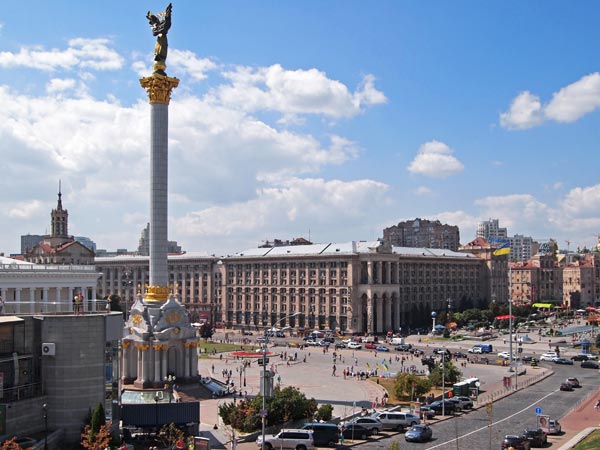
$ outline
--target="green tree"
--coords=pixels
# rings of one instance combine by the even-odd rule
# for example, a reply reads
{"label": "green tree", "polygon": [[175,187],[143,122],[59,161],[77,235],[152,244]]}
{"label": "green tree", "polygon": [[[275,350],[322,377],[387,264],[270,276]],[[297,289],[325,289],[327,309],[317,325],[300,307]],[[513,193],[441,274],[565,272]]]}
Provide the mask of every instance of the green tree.
{"label": "green tree", "polygon": [[317,412],[315,418],[316,420],[320,420],[327,421],[331,420],[333,413],[333,406],[330,404],[322,404],[317,410]]}
{"label": "green tree", "polygon": [[453,384],[459,381],[463,373],[454,365],[452,361],[445,361],[444,365],[445,367],[445,372],[444,374],[441,367],[441,363],[434,368],[429,375],[429,379],[432,384],[438,386],[442,386],[442,374],[444,377],[445,384]]}
{"label": "green tree", "polygon": [[[303,393],[294,387],[287,387],[283,389],[275,387],[273,397],[265,401],[266,407],[268,412],[267,421],[268,425],[278,424],[308,418],[312,418],[317,410],[317,402],[313,399],[307,399]],[[223,404],[219,406],[219,415],[223,420],[224,424],[245,432],[249,432],[254,431],[260,428],[261,424],[260,410],[262,409],[262,397],[258,396],[252,399],[239,401],[237,404],[229,403]]]}
{"label": "green tree", "polygon": [[199,329],[200,336],[205,339],[209,339],[213,336],[214,332],[214,329],[212,325],[208,322],[204,322]]}
{"label": "green tree", "polygon": [[431,382],[427,378],[408,373],[400,373],[396,376],[396,380],[394,386],[394,391],[397,399],[402,400],[410,399],[410,397],[413,393],[416,396],[421,396],[427,393],[431,388]]}
{"label": "green tree", "polygon": [[105,413],[104,407],[103,407],[102,403],[98,403],[92,415],[91,424],[91,431],[92,435],[91,436],[93,440],[95,434],[98,433],[101,427],[106,424]]}

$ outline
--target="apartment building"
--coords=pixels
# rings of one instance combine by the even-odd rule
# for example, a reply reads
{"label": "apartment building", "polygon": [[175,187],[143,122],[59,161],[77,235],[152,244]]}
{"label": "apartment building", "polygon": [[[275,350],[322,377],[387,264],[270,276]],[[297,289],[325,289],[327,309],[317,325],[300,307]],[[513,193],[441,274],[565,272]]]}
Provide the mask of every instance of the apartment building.
{"label": "apartment building", "polygon": [[456,251],[460,245],[460,235],[458,227],[445,224],[441,224],[440,220],[432,221],[417,218],[416,220],[401,222],[396,225],[383,230],[383,241],[390,243],[392,246],[403,247],[440,248]]}

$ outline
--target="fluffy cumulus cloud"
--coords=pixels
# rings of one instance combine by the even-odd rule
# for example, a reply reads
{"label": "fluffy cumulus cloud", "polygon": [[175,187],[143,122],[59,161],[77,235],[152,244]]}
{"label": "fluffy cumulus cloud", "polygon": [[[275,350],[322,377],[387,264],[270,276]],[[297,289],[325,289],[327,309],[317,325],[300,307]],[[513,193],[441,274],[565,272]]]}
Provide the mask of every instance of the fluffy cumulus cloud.
{"label": "fluffy cumulus cloud", "polygon": [[436,178],[443,178],[458,174],[464,170],[464,165],[453,155],[453,151],[446,143],[434,140],[425,143],[421,145],[415,158],[408,166],[408,171],[413,174],[426,176]]}
{"label": "fluffy cumulus cloud", "polygon": [[331,79],[323,72],[316,69],[300,70],[287,70],[278,64],[261,68],[237,67],[234,71],[223,73],[230,83],[214,89],[212,94],[217,102],[250,112],[261,111],[276,111],[285,115],[312,114],[324,115],[333,118],[353,117],[362,112],[366,106],[385,103],[387,100],[384,94],[375,88],[373,76],[367,75],[355,92],[351,92],[343,83]]}
{"label": "fluffy cumulus cloud", "polygon": [[248,233],[254,234],[275,224],[278,229],[300,230],[305,231],[312,226],[319,228],[326,227],[338,228],[340,221],[351,227],[363,221],[365,216],[381,207],[386,201],[385,194],[389,187],[382,183],[370,180],[359,180],[348,182],[334,180],[290,178],[278,185],[272,185],[258,191],[256,197],[249,201],[241,203],[235,203],[225,206],[216,206],[189,213],[174,222],[177,233],[183,236],[190,235],[209,237]]}
{"label": "fluffy cumulus cloud", "polygon": [[547,222],[552,213],[551,208],[544,203],[539,201],[533,196],[529,194],[514,194],[503,196],[489,196],[476,200],[475,203],[480,208],[482,217],[486,220],[491,217],[500,219],[503,227],[518,229],[524,229],[538,227],[540,223]]}
{"label": "fluffy cumulus cloud", "polygon": [[567,123],[576,121],[585,115],[596,110],[600,107],[600,73],[595,72],[584,77],[554,93],[552,98],[547,104],[543,105],[539,97],[527,91],[520,93],[512,102],[508,111],[500,114],[500,124],[506,129],[527,129],[538,125],[548,120]]}
{"label": "fluffy cumulus cloud", "polygon": [[[373,76],[367,76],[354,92],[316,69],[289,71],[277,65],[264,68],[240,69],[224,74],[224,84],[211,79],[212,92],[200,96],[194,93],[194,84],[189,83],[177,91],[177,101],[170,104],[169,181],[171,238],[183,240],[191,251],[257,242],[257,237],[287,236],[292,228],[303,234],[312,227],[336,228],[341,218],[351,229],[364,223],[364,216],[386,202],[387,185],[371,180],[342,180],[313,178],[329,165],[341,165],[360,156],[360,144],[334,132],[331,124],[320,134],[297,128],[280,127],[276,117],[258,117],[266,109],[286,115],[312,115],[351,119],[368,107],[385,102],[385,96],[375,88]],[[140,89],[139,100],[124,106],[109,90],[101,100],[87,90],[84,82],[95,78],[93,70],[120,68],[124,60],[111,50],[109,39],[73,39],[66,50],[23,49],[0,58],[4,67],[26,67],[49,73],[42,95],[0,85],[0,137],[5,145],[2,188],[12,203],[1,202],[0,226],[40,233],[46,228],[48,211],[57,201],[52,188],[60,177],[63,181],[63,200],[71,215],[71,232],[91,236],[103,248],[134,247],[148,216],[149,119],[150,107]],[[218,74],[219,65],[187,51],[171,50],[168,61],[193,82]],[[130,62],[130,67],[149,74],[144,62]],[[225,236],[228,242],[212,239],[210,245],[197,238]],[[58,70],[77,74],[69,78],[54,75]]]}
{"label": "fluffy cumulus cloud", "polygon": [[512,102],[508,111],[500,114],[500,121],[502,127],[509,129],[526,129],[542,123],[543,119],[542,106],[539,98],[526,90],[517,96]]}
{"label": "fluffy cumulus cloud", "polygon": [[124,60],[120,54],[110,47],[111,41],[105,38],[91,39],[78,38],[69,40],[67,49],[55,49],[47,50],[40,47],[28,48],[23,48],[18,52],[0,52],[0,67],[9,68],[25,67],[52,72],[58,70],[86,69],[97,70],[117,70],[123,66]]}
{"label": "fluffy cumulus cloud", "polygon": [[600,184],[587,187],[577,187],[568,192],[561,203],[562,208],[571,216],[582,217],[593,217],[597,215],[600,210]]}

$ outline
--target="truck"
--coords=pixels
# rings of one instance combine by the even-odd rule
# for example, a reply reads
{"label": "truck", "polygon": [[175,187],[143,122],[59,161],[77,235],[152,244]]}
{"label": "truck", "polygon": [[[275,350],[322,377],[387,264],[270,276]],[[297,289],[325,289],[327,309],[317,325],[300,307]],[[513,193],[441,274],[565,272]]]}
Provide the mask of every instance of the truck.
{"label": "truck", "polygon": [[492,344],[477,344],[467,351],[470,353],[490,353],[494,350]]}

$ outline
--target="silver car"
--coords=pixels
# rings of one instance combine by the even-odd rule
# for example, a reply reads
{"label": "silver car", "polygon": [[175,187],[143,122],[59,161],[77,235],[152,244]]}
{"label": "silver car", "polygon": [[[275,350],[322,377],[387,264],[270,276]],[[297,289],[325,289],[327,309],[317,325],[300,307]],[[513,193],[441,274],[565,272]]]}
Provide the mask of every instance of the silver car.
{"label": "silver car", "polygon": [[[276,435],[265,435],[265,449],[279,449],[308,450],[314,450],[314,444],[313,431],[304,429],[283,429]],[[257,447],[262,447],[262,435],[259,435],[256,441]]]}
{"label": "silver car", "polygon": [[359,424],[365,428],[369,430],[374,434],[379,433],[383,428],[383,424],[377,418],[369,417],[357,417],[349,421],[349,423],[354,423]]}

